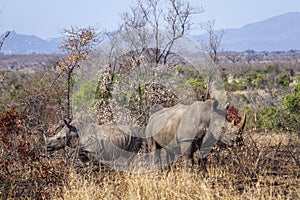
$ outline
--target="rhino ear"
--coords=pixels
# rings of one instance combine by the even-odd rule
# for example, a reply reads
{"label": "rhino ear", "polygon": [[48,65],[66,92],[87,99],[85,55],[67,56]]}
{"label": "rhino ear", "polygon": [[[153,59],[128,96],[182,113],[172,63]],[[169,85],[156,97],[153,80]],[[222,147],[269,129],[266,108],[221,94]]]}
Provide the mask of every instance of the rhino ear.
{"label": "rhino ear", "polygon": [[71,126],[72,120],[69,120],[65,119],[63,120],[65,125],[69,128],[72,126],[72,124]]}
{"label": "rhino ear", "polygon": [[65,125],[68,126],[70,123],[65,119],[63,120]]}
{"label": "rhino ear", "polygon": [[69,130],[67,133],[68,137],[73,137],[71,138],[75,137],[78,137],[78,131],[76,127],[72,125],[69,125],[67,126]]}
{"label": "rhino ear", "polygon": [[216,100],[213,100],[213,109],[216,110],[219,104],[220,103]]}

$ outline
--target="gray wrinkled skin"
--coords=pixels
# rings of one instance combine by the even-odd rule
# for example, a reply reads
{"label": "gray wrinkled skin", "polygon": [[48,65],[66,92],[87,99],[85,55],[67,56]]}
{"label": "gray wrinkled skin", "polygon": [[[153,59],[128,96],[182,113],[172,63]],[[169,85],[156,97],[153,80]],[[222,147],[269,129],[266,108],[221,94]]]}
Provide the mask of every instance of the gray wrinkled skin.
{"label": "gray wrinkled skin", "polygon": [[[218,141],[228,145],[233,145],[238,139],[242,137],[242,133],[245,123],[245,116],[240,126],[236,126],[234,122],[230,123],[225,119],[226,109],[217,108],[218,102],[211,100],[204,101],[206,102],[197,101],[190,105],[186,105],[178,104],[169,108],[158,109],[158,111],[151,115],[149,122],[146,128],[134,127],[126,125],[119,125],[115,124],[105,125],[99,125],[95,123],[87,123],[82,121],[73,125],[64,126],[61,131],[54,136],[47,139],[47,151],[54,151],[72,145],[76,139],[82,152],[87,153],[102,163],[115,167],[116,161],[120,158],[128,162],[140,151],[143,145],[144,138],[147,138],[148,148],[144,150],[145,158],[150,155],[154,155],[159,161],[161,167],[161,162],[160,153],[163,148],[167,153],[166,159],[170,158],[173,162],[176,156],[183,156],[184,159],[194,164],[193,154],[199,148],[202,159],[208,154],[216,143]],[[169,159],[166,163],[170,164]]]}
{"label": "gray wrinkled skin", "polygon": [[[76,139],[80,141],[79,142],[81,153],[87,153],[93,157],[97,160],[104,163],[113,161],[124,157],[124,159],[129,161],[132,157],[136,153],[141,149],[144,129],[139,127],[134,127],[123,125],[109,124],[111,125],[99,125],[95,123],[88,124],[84,125],[84,126],[78,123],[74,126],[70,125],[65,127],[58,133],[54,136],[47,139],[47,151],[53,151],[58,150],[67,146],[71,144],[71,141]],[[82,159],[85,161],[86,157]]]}
{"label": "gray wrinkled skin", "polygon": [[161,164],[160,153],[157,149],[165,149],[173,161],[176,155],[183,156],[184,160],[189,160],[194,165],[193,154],[197,149],[200,149],[201,155],[202,158],[206,156],[217,142],[218,141],[227,145],[233,145],[242,136],[241,134],[245,124],[245,117],[244,117],[240,126],[233,125],[236,122],[229,123],[225,118],[226,112],[226,108],[222,109],[217,108],[219,102],[212,100],[203,101],[197,101],[190,105],[186,105],[178,104],[172,107],[163,109],[155,113],[150,117],[149,122],[146,128],[146,135],[148,138],[148,144],[156,154],[156,158],[158,158]]}

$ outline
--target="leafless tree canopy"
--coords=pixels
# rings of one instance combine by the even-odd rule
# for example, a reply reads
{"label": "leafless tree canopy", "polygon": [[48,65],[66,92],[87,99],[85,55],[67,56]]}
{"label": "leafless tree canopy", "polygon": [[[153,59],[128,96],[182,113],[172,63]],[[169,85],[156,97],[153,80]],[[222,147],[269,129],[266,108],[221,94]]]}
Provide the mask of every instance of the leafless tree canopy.
{"label": "leafless tree canopy", "polygon": [[221,47],[221,43],[224,32],[224,30],[216,31],[214,27],[215,25],[215,20],[211,20],[206,23],[202,25],[203,29],[205,30],[208,35],[208,40],[204,43],[204,47],[207,52],[214,63],[218,63],[219,60],[218,55],[219,52]]}
{"label": "leafless tree canopy", "polygon": [[[164,65],[167,61],[167,59],[170,54],[175,41],[184,36],[191,29],[192,25],[191,19],[192,15],[201,13],[203,10],[193,6],[189,3],[182,0],[168,0],[166,6],[162,7],[163,4],[161,0],[138,0],[136,6],[130,8],[132,9],[122,14],[123,23],[120,29],[126,32],[137,33],[128,38],[132,46],[142,51],[150,47],[156,49],[155,62],[159,64],[163,59]],[[166,34],[162,34],[162,30],[166,32]]]}
{"label": "leafless tree canopy", "polygon": [[[201,13],[202,9],[194,7],[188,2],[181,0],[167,0],[166,3],[161,0],[138,0],[127,12],[125,12],[121,15],[122,23],[118,31],[106,34],[110,41],[110,46],[102,52],[106,55],[108,64],[103,70],[100,82],[102,93],[107,94],[101,97],[97,107],[98,111],[98,116],[106,116],[107,119],[103,118],[99,119],[99,123],[105,123],[113,118],[112,110],[109,107],[110,102],[109,98],[112,98],[112,94],[115,87],[113,86],[116,82],[120,83],[120,74],[125,74],[132,71],[130,83],[126,87],[133,89],[133,96],[128,99],[132,102],[129,108],[134,109],[133,113],[140,122],[145,123],[147,119],[148,112],[153,102],[161,102],[165,101],[164,104],[168,104],[171,102],[176,102],[174,94],[163,87],[161,83],[158,84],[154,79],[162,79],[153,69],[163,66],[168,67],[173,54],[176,41],[183,37],[192,27],[191,17],[196,14]],[[175,73],[176,66],[173,61],[171,69]],[[160,94],[154,94],[153,91],[160,92]],[[155,99],[158,95],[160,99]],[[125,79],[122,79],[124,85]]]}
{"label": "leafless tree canopy", "polygon": [[1,50],[4,42],[6,38],[10,35],[10,31],[7,31],[2,37],[0,41],[0,50]]}

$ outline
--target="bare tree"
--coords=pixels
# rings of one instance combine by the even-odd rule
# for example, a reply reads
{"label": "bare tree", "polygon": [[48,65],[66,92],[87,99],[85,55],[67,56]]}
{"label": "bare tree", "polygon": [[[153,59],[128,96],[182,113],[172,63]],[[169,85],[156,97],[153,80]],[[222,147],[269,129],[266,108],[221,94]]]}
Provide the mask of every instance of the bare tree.
{"label": "bare tree", "polygon": [[[1,50],[5,40],[9,35],[11,32],[9,31],[7,31],[2,37],[0,40],[0,50]],[[0,75],[0,83],[4,81],[3,80],[5,79],[5,73],[2,75]]]}
{"label": "bare tree", "polygon": [[[129,11],[125,12],[121,15],[122,23],[119,30],[113,33],[107,35],[110,40],[110,47],[103,52],[107,54],[108,66],[103,71],[101,78],[101,91],[106,94],[101,102],[101,113],[106,113],[109,120],[112,115],[110,109],[103,109],[109,100],[106,99],[111,96],[114,89],[114,83],[120,81],[120,74],[131,72],[131,79],[122,78],[122,83],[126,89],[120,87],[118,91],[122,90],[128,96],[128,89],[132,89],[132,95],[129,100],[131,104],[126,106],[133,108],[135,117],[139,121],[143,124],[147,121],[147,114],[153,102],[163,102],[158,100],[149,99],[149,96],[156,97],[161,96],[170,99],[174,97],[168,90],[154,80],[162,80],[165,74],[156,73],[154,69],[161,65],[166,64],[174,51],[176,41],[183,37],[192,27],[191,17],[195,14],[201,13],[202,9],[195,8],[189,3],[183,0],[169,0],[165,1],[159,0],[137,0],[135,5],[131,7]],[[107,120],[99,120],[105,123]],[[156,92],[162,95],[154,94]]]}
{"label": "bare tree", "polygon": [[71,27],[73,28],[63,30],[63,34],[65,35],[65,39],[62,43],[61,47],[60,47],[65,56],[58,62],[59,66],[62,70],[67,76],[67,113],[66,118],[69,123],[72,119],[71,100],[72,85],[72,81],[75,69],[80,66],[80,62],[84,61],[93,48],[93,45],[96,40],[97,33],[93,27],[83,28],[75,28]]}
{"label": "bare tree", "polygon": [[204,43],[204,47],[207,52],[214,63],[216,64],[219,62],[219,58],[218,56],[221,49],[222,42],[222,38],[224,33],[224,30],[223,29],[219,31],[215,30],[215,20],[211,20],[206,23],[202,25],[202,27],[206,32],[208,35],[208,40]]}
{"label": "bare tree", "polygon": [[132,34],[128,38],[132,46],[139,50],[141,53],[145,51],[150,47],[154,49],[154,55],[151,55],[157,64],[161,62],[166,63],[169,56],[176,41],[184,36],[191,29],[192,25],[191,19],[192,15],[203,12],[202,7],[201,9],[194,7],[189,3],[182,0],[166,0],[167,4],[164,8],[162,0],[138,0],[137,5],[131,8],[130,12],[126,12],[122,14],[122,21],[123,19],[122,30]]}
{"label": "bare tree", "polygon": [[10,31],[6,31],[6,32],[2,37],[0,41],[0,50],[1,50],[5,40],[10,34],[11,32]]}
{"label": "bare tree", "polygon": [[245,58],[248,64],[252,61],[254,61],[258,58],[257,57],[255,50],[251,49],[247,49],[245,52]]}
{"label": "bare tree", "polygon": [[234,64],[240,61],[241,59],[241,57],[239,53],[231,52],[227,52],[225,56],[226,58]]}

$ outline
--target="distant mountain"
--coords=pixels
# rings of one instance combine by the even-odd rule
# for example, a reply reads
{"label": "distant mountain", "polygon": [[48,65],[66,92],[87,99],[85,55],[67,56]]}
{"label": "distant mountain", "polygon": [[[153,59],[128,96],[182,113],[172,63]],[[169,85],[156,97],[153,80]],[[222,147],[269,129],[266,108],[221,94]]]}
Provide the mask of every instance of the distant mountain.
{"label": "distant mountain", "polygon": [[1,53],[8,54],[35,54],[33,53],[40,54],[47,54],[60,53],[59,47],[61,43],[61,39],[59,38],[55,38],[47,40],[44,40],[34,35],[29,35],[17,34],[16,32],[12,31],[4,43],[1,50]]}
{"label": "distant mountain", "polygon": [[[225,29],[225,30],[222,40],[222,48],[226,51],[244,51],[248,49],[252,49],[256,51],[278,51],[300,50],[300,12],[292,12],[277,16],[258,22],[249,24],[237,29]],[[8,54],[51,54],[55,53],[56,54],[61,53],[58,47],[60,46],[62,39],[60,38],[56,38],[45,40],[33,35],[25,35],[12,32],[2,45],[1,53]],[[208,34],[203,34],[201,35],[190,35],[191,38],[201,42],[202,41],[207,40]]]}
{"label": "distant mountain", "polygon": [[[273,17],[259,22],[248,24],[238,29],[225,29],[224,36],[223,34],[222,42],[224,50],[237,51],[243,51],[249,49],[253,49],[256,51],[287,51],[293,49],[300,49],[300,12],[291,12],[285,14]],[[201,35],[193,35],[192,37],[197,40],[200,41],[206,40],[208,34],[203,34]]]}

